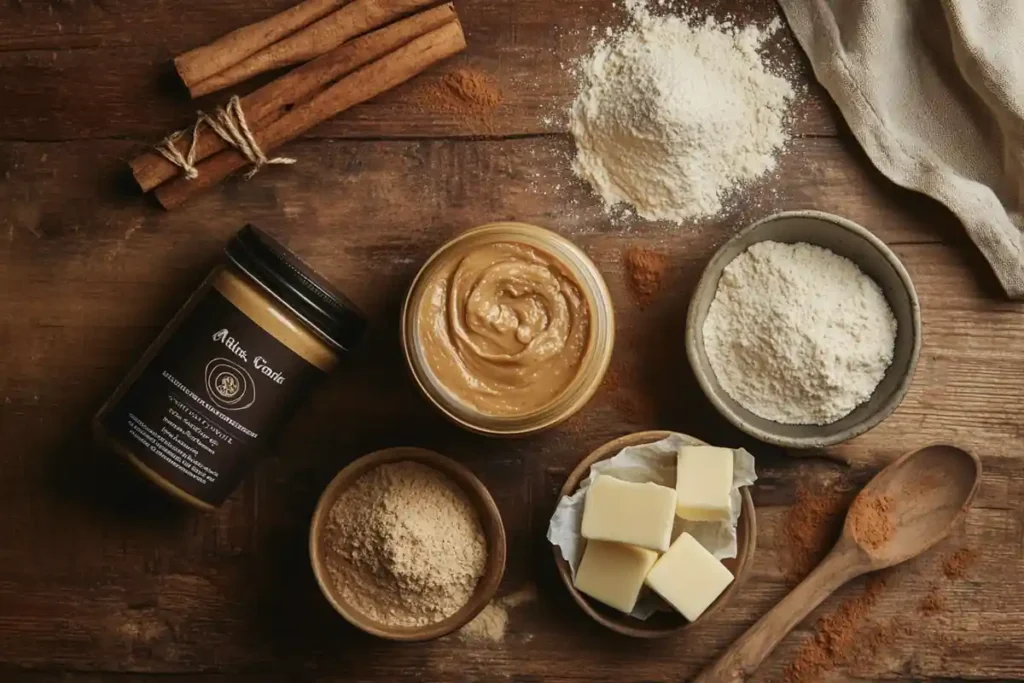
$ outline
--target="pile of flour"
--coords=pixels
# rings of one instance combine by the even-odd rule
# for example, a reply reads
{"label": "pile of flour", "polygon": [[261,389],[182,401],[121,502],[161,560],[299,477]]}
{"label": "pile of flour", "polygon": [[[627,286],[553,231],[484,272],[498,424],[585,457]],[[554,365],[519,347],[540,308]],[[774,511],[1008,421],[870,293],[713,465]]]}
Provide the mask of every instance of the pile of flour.
{"label": "pile of flour", "polygon": [[593,186],[610,208],[624,202],[646,219],[684,222],[718,213],[729,191],[774,169],[775,156],[789,139],[782,122],[795,90],[785,78],[768,72],[757,48],[781,26],[777,20],[764,31],[754,26],[739,27],[709,19],[697,23],[685,17],[651,15],[644,0],[626,0],[631,22],[627,28],[600,41],[580,66],[581,87],[570,113],[577,151],[573,169]]}
{"label": "pile of flour", "polygon": [[703,328],[704,345],[713,371],[726,393],[751,412],[763,418],[785,424],[829,424],[841,419],[870,398],[892,361],[897,328],[896,320],[879,286],[849,260],[826,249],[807,244],[787,244],[769,241],[756,243],[725,267]]}

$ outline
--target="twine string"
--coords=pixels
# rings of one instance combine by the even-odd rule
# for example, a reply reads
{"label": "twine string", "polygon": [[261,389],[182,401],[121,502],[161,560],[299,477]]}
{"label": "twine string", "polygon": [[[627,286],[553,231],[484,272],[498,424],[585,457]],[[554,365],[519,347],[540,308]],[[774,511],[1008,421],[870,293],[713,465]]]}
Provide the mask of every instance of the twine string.
{"label": "twine string", "polygon": [[183,155],[175,143],[184,136],[184,131],[175,131],[154,148],[159,153],[172,164],[182,169],[186,178],[190,180],[195,179],[200,174],[195,166],[195,151],[201,119],[196,121],[192,131],[191,141],[187,154]]}
{"label": "twine string", "polygon": [[156,147],[156,151],[173,164],[181,168],[186,178],[191,179],[198,177],[199,172],[195,165],[195,150],[200,127],[205,124],[216,134],[245,157],[253,167],[245,176],[247,180],[251,178],[266,164],[294,164],[297,160],[290,157],[278,157],[268,158],[257,142],[247,122],[238,96],[233,96],[226,107],[218,108],[212,117],[199,110],[197,120],[192,130],[192,138],[187,154],[183,155],[174,143],[184,134],[180,131],[169,136]]}

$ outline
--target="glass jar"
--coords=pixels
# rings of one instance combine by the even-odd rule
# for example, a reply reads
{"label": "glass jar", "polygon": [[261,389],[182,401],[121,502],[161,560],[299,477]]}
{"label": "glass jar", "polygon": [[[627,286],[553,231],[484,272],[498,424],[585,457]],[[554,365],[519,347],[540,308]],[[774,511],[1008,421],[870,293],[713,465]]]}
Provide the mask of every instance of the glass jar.
{"label": "glass jar", "polygon": [[167,492],[196,507],[209,510],[224,502],[267,448],[298,403],[308,395],[315,382],[330,372],[361,336],[366,324],[364,316],[349,300],[277,242],[253,226],[245,226],[227,245],[223,262],[216,266],[140,359],[95,416],[92,427],[99,438]]}
{"label": "glass jar", "polygon": [[[404,304],[401,323],[402,346],[414,379],[428,400],[455,422],[477,433],[498,436],[520,436],[538,432],[561,423],[582,408],[596,392],[608,367],[614,343],[614,313],[608,288],[593,262],[575,244],[552,232],[532,225],[510,222],[490,224],[469,230],[448,242],[430,257],[415,278]],[[456,377],[441,378],[433,349],[438,338],[447,334],[455,351],[445,351],[453,357],[468,348],[486,361],[496,358],[497,373],[505,372],[510,364],[518,362],[535,332],[566,340],[573,334],[539,328],[554,327],[552,310],[564,309],[561,293],[573,304],[578,292],[587,312],[586,332],[581,344],[563,346],[564,353],[582,352],[571,378],[566,377],[563,389],[539,406],[523,400],[521,412],[510,408],[514,403],[503,404],[501,412],[484,409],[457,388],[473,385],[476,379],[470,376],[466,383]],[[518,269],[538,267],[543,278],[563,282],[560,294],[530,292],[508,269],[492,271],[485,267],[461,277],[464,266],[483,250],[498,264],[517,258],[496,250],[525,248],[523,262],[512,266]],[[486,387],[491,396],[514,395],[530,385],[504,386],[499,381]],[[504,344],[514,347],[509,356],[487,353],[497,348],[485,337],[505,334]],[[482,334],[479,350],[466,340],[467,330],[474,326]],[[474,363],[454,359],[457,372],[473,372]],[[551,384],[542,372],[531,375],[530,383]],[[437,320],[436,312],[447,303],[446,321]],[[451,312],[464,293],[466,309]],[[565,372],[565,366],[556,366],[555,372]]]}

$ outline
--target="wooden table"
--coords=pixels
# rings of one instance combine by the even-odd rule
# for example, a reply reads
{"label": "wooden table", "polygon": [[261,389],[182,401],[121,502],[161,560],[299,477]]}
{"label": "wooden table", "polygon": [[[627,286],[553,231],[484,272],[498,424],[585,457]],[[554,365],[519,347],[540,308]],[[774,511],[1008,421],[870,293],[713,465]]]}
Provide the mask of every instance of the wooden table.
{"label": "wooden table", "polygon": [[[1024,680],[1024,305],[1006,302],[989,270],[954,218],[937,204],[893,186],[871,168],[786,30],[770,50],[804,88],[792,120],[796,134],[774,178],[748,189],[729,213],[691,227],[612,223],[569,168],[573,145],[562,115],[575,89],[566,65],[622,15],[609,0],[461,0],[458,4],[471,48],[446,66],[471,65],[499,79],[505,102],[489,125],[414,107],[402,89],[343,115],[287,149],[297,166],[266,169],[249,182],[235,179],[173,213],[163,213],[134,192],[122,163],[146,144],[187,123],[197,107],[173,85],[171,56],[287,7],[292,0],[69,1],[13,0],[0,9],[0,680],[17,682],[428,681],[665,681],[690,678],[788,590],[784,525],[799,484],[814,487],[840,479],[856,487],[892,457],[928,441],[951,440],[979,451],[986,467],[981,493],[963,528],[933,552],[890,573],[864,627],[899,614],[911,622],[870,656],[846,663],[830,675],[837,680]],[[819,458],[799,458],[747,440],[716,416],[697,388],[683,355],[683,321],[690,292],[713,249],[741,226],[777,210],[805,208],[835,212],[867,226],[896,250],[917,284],[923,307],[925,342],[914,386],[896,414],[876,430]],[[372,315],[372,330],[350,366],[338,374],[291,426],[278,458],[265,463],[216,515],[178,509],[89,442],[89,416],[219,255],[227,239],[247,221],[275,233],[358,301]],[[619,316],[614,378],[573,421],[536,439],[499,441],[472,436],[447,423],[418,396],[405,371],[397,341],[397,309],[413,274],[431,250],[466,227],[500,218],[551,226],[584,247],[605,273]],[[574,463],[609,438],[645,428],[676,429],[721,444],[745,444],[758,458],[758,556],[748,585],[720,616],[685,637],[649,642],[628,641],[589,622],[557,584],[544,534],[557,489]],[[399,443],[429,447],[458,458],[481,476],[499,503],[510,538],[504,594],[536,583],[540,597],[512,611],[508,635],[502,643],[466,643],[452,637],[421,646],[379,643],[348,628],[319,597],[304,553],[308,519],[318,493],[338,468],[362,453]],[[634,244],[668,253],[671,268],[657,301],[642,310],[629,297],[621,255]],[[757,678],[778,681],[820,616],[865,587],[855,581],[790,636]],[[709,9],[765,23],[779,12],[773,2],[721,1]],[[965,578],[951,582],[939,571],[944,558],[966,546],[978,556]],[[923,597],[938,590],[947,608],[930,617],[917,610]]]}

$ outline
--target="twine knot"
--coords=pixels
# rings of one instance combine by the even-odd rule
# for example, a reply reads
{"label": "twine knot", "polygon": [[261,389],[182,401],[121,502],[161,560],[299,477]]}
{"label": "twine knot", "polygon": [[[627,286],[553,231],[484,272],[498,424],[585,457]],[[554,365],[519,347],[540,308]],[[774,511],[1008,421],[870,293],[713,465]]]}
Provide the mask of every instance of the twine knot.
{"label": "twine knot", "polygon": [[204,124],[247,159],[252,166],[251,170],[245,174],[246,180],[252,177],[266,164],[294,164],[298,160],[288,157],[278,157],[268,158],[255,139],[246,119],[238,96],[233,96],[226,107],[218,107],[212,117],[199,110],[197,120],[192,130],[191,142],[187,153],[183,155],[175,144],[183,135],[182,131],[176,132],[166,138],[156,147],[156,151],[171,163],[180,168],[187,179],[195,179],[200,174],[195,165],[195,153],[200,127]]}

